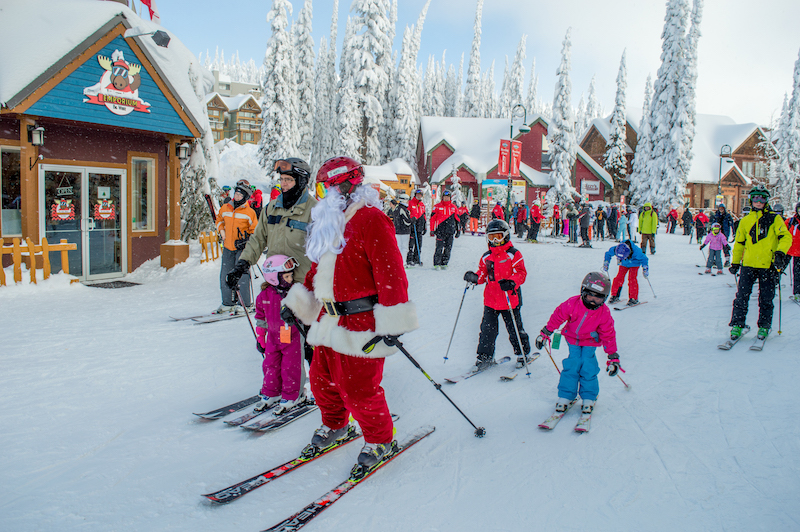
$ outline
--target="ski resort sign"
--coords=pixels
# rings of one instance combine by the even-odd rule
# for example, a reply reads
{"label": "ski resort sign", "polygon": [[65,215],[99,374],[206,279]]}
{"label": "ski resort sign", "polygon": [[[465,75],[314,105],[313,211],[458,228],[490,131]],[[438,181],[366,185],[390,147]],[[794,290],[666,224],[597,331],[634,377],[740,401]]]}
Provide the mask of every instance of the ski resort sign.
{"label": "ski resort sign", "polygon": [[123,51],[115,50],[110,58],[102,55],[97,56],[98,62],[104,71],[98,83],[84,89],[84,103],[103,105],[114,114],[121,116],[127,115],[135,111],[149,113],[150,104],[139,98],[138,90],[141,84],[141,65],[127,62],[124,58]]}
{"label": "ski resort sign", "polygon": [[581,183],[581,195],[600,195],[600,181],[582,180]]}

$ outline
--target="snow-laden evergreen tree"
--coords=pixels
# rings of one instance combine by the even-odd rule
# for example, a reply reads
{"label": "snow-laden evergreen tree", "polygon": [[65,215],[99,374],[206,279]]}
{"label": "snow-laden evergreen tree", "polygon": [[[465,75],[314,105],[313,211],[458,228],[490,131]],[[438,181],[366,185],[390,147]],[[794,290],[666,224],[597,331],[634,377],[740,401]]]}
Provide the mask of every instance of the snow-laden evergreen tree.
{"label": "snow-laden evergreen tree", "polygon": [[[523,34],[517,48],[513,64],[511,65],[508,85],[507,89],[508,93],[508,100],[509,110],[503,113],[510,113],[510,108],[517,104],[524,104],[523,95],[523,89],[525,73],[524,61],[526,58],[526,40],[527,36]],[[527,109],[528,113],[532,113],[532,109]]]}
{"label": "snow-laden evergreen tree", "polygon": [[391,58],[391,44],[389,40],[390,22],[388,13],[389,7],[387,0],[355,0],[351,8],[354,15],[353,23],[356,29],[353,41],[353,58],[354,74],[351,81],[358,101],[358,113],[361,123],[359,145],[359,158],[364,164],[373,165],[381,163],[381,131],[384,126],[384,112],[387,102],[389,83],[389,76],[392,69]]}
{"label": "snow-laden evergreen tree", "polygon": [[340,63],[340,78],[337,93],[337,107],[336,111],[337,127],[334,152],[338,155],[347,156],[361,161],[361,132],[363,123],[359,110],[359,98],[356,92],[354,78],[356,73],[354,57],[356,53],[354,46],[356,27],[354,20],[349,17],[345,27],[345,32]]}
{"label": "snow-laden evergreen tree", "polygon": [[423,116],[435,116],[433,109],[433,97],[435,78],[435,61],[432,55],[429,55],[427,66],[425,73],[423,84],[422,102]]}
{"label": "snow-laden evergreen tree", "polygon": [[563,41],[561,62],[556,72],[557,78],[552,109],[552,116],[548,128],[548,140],[550,144],[551,168],[551,173],[556,191],[560,200],[570,200],[575,190],[572,184],[572,168],[575,160],[577,149],[577,144],[575,136],[575,125],[571,100],[571,82],[570,78],[571,60],[571,28],[569,28]]}
{"label": "snow-laden evergreen tree", "polygon": [[292,52],[293,47],[290,33],[287,31],[288,17],[292,12],[292,4],[287,0],[273,0],[272,7],[266,18],[271,22],[272,34],[268,42],[264,60],[265,74],[262,85],[262,98],[261,102],[262,114],[261,137],[259,144],[259,159],[262,167],[269,170],[275,159],[297,156],[296,146],[297,98],[295,92],[295,67],[293,63]]}
{"label": "snow-laden evergreen tree", "polygon": [[390,144],[395,141],[391,136],[391,128],[395,118],[395,110],[390,102],[390,98],[396,78],[396,66],[398,58],[396,51],[392,52],[392,47],[396,33],[397,11],[397,0],[391,0],[389,7],[389,14],[388,18],[389,26],[387,31],[390,57],[386,63],[387,77],[387,85],[382,103],[383,109],[383,123],[379,130],[380,154],[380,162],[386,162],[390,160],[391,148]]}
{"label": "snow-laden evergreen tree", "polygon": [[459,88],[457,84],[455,67],[452,63],[448,69],[445,84],[445,116],[450,117],[456,116],[456,104],[458,100],[457,92]]}
{"label": "snow-laden evergreen tree", "polygon": [[499,118],[508,118],[510,106],[509,85],[510,85],[509,78],[509,59],[507,54],[505,57],[505,63],[503,79],[498,104],[498,110]]}
{"label": "snow-laden evergreen tree", "polygon": [[[686,70],[687,54],[688,0],[668,0],[662,37],[662,61],[654,86],[650,115],[651,140],[650,147],[651,153],[645,170],[646,175],[642,190],[647,190],[646,194],[638,197],[640,202],[649,201],[661,211],[675,201],[682,200],[687,176],[682,173],[688,166],[681,158],[684,154],[682,132],[676,128],[676,119],[683,123],[685,119],[685,104],[679,101],[686,91],[680,88]],[[679,105],[684,108],[679,111]]]}
{"label": "snow-laden evergreen tree", "polygon": [[775,187],[775,193],[788,209],[796,204],[798,196],[798,177],[800,177],[800,55],[794,65],[792,94],[782,114],[781,121],[779,128],[777,148],[780,159],[778,170],[778,181]]}
{"label": "snow-laden evergreen tree", "polygon": [[649,185],[646,170],[650,157],[650,144],[651,140],[650,117],[652,86],[651,76],[648,74],[644,93],[644,97],[642,111],[642,116],[639,126],[639,131],[631,175],[629,179],[629,187],[628,191],[629,203],[642,204],[642,198],[647,197],[649,193]]}
{"label": "snow-laden evergreen tree", "polygon": [[622,185],[627,174],[626,143],[626,106],[625,95],[627,83],[626,54],[624,50],[621,58],[617,81],[617,88],[614,109],[611,118],[609,137],[604,155],[604,167],[612,177],[614,186],[611,194],[614,198],[618,198],[622,191]]}
{"label": "snow-laden evergreen tree", "polygon": [[586,105],[583,93],[581,94],[578,105],[575,112],[576,134],[578,138],[582,138],[585,134],[590,124],[587,119],[586,109]]}
{"label": "snow-laden evergreen tree", "polygon": [[464,99],[462,116],[467,117],[479,117],[484,116],[485,107],[484,105],[484,88],[481,73],[480,54],[481,32],[481,24],[483,0],[478,0],[477,5],[474,27],[474,36],[472,44],[470,58],[464,95]]}
{"label": "snow-laden evergreen tree", "polygon": [[483,111],[483,117],[488,118],[495,118],[498,116],[499,104],[497,100],[495,78],[494,74],[495,68],[495,62],[492,61],[489,72],[483,79],[483,103],[482,107]]}
{"label": "snow-laden evergreen tree", "polygon": [[446,86],[446,65],[445,56],[446,52],[443,52],[442,61],[437,64],[432,96],[433,96],[432,107],[436,116],[445,116],[446,100],[445,92]]}
{"label": "snow-laden evergreen tree", "polygon": [[526,107],[529,113],[535,114],[540,113],[541,109],[538,102],[538,74],[536,74],[536,59],[534,58],[532,62],[531,71],[526,99]]}
{"label": "snow-laden evergreen tree", "polygon": [[313,119],[313,133],[311,141],[311,153],[308,160],[312,169],[318,168],[326,159],[328,147],[328,137],[331,124],[331,111],[330,102],[333,96],[328,83],[329,48],[327,40],[323,35],[320,40],[314,79],[315,104],[315,111]]}
{"label": "snow-laden evergreen tree", "polygon": [[338,100],[337,91],[339,83],[336,66],[338,19],[338,0],[334,0],[330,30],[329,48],[327,54],[327,62],[325,70],[319,74],[327,77],[327,95],[323,103],[317,101],[316,106],[318,110],[324,105],[327,115],[322,131],[321,152],[315,160],[319,162],[311,168],[316,168],[329,158],[336,156],[336,150],[338,139],[338,122],[337,118]]}
{"label": "snow-laden evergreen tree", "polygon": [[602,108],[597,97],[595,83],[595,76],[593,76],[589,87],[586,108],[586,123],[590,125],[593,120],[602,116]]}
{"label": "snow-laden evergreen tree", "polygon": [[297,134],[298,138],[297,153],[300,158],[309,161],[311,152],[315,111],[315,96],[314,43],[312,35],[312,0],[305,0],[303,7],[300,11],[297,21],[293,25],[292,30],[294,37],[294,63],[296,71],[294,81],[296,85],[297,107]]}

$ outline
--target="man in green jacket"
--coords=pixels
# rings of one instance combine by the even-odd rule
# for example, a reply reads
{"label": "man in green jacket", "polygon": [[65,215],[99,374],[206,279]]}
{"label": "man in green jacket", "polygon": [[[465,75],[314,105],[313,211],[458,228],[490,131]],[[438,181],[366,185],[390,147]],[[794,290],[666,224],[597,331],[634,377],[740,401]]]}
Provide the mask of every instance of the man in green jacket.
{"label": "man in green jacket", "polygon": [[749,193],[752,209],[749,214],[740,220],[736,233],[730,272],[736,274],[741,269],[736,297],[734,301],[731,322],[731,339],[736,340],[742,335],[754,282],[758,279],[759,289],[758,339],[764,340],[770,332],[773,316],[775,290],[780,274],[788,263],[786,254],[792,243],[792,238],[783,220],[772,211],[767,203],[770,194],[763,185],[755,185]]}
{"label": "man in green jacket", "polygon": [[658,216],[650,202],[646,202],[639,214],[638,225],[638,231],[642,236],[641,247],[642,251],[646,253],[648,242],[650,243],[650,254],[655,254],[656,249],[655,240],[655,236],[658,226]]}

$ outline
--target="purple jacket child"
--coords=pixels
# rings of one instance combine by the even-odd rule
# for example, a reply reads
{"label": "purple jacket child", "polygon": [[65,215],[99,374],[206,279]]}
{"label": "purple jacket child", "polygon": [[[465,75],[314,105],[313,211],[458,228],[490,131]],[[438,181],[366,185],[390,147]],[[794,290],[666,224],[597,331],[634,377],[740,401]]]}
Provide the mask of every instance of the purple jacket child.
{"label": "purple jacket child", "polygon": [[264,348],[264,358],[262,366],[264,377],[261,394],[268,397],[279,397],[288,401],[294,401],[298,399],[301,389],[302,380],[301,376],[303,360],[301,338],[298,331],[284,323],[280,316],[280,312],[283,296],[277,287],[266,283],[262,291],[256,299],[255,306],[256,332],[259,344]]}
{"label": "purple jacket child", "polygon": [[709,246],[710,250],[719,251],[723,250],[724,248],[728,247],[728,241],[726,236],[720,232],[715,234],[714,232],[707,234],[702,247]]}

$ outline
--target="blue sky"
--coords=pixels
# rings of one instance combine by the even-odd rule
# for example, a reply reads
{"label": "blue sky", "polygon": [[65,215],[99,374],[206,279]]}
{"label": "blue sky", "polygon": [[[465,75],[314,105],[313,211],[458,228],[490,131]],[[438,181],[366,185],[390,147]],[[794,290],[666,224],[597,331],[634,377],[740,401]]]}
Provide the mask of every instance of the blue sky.
{"label": "blue sky", "polygon": [[[658,0],[562,0],[558,2],[533,0],[484,0],[481,51],[482,69],[488,71],[494,59],[498,91],[501,83],[506,54],[512,61],[520,38],[527,34],[526,91],[532,58],[536,58],[539,98],[551,102],[563,38],[568,27],[572,27],[572,65],[573,105],[577,105],[582,93],[586,94],[593,74],[601,104],[608,114],[612,110],[618,66],[623,49],[627,49],[628,82],[627,107],[639,115],[648,72],[655,78],[659,65],[665,2]],[[777,117],[785,92],[791,92],[793,70],[800,46],[800,35],[795,26],[800,17],[800,2],[790,0],[706,0],[699,48],[698,113],[729,115],[739,122],[769,123],[772,114]],[[157,0],[163,25],[175,33],[195,54],[224,50],[226,58],[238,50],[240,59],[262,61],[270,31],[266,18],[271,0],[193,0]],[[432,0],[424,27],[418,64],[425,65],[430,54],[439,60],[446,49],[448,62],[457,64],[463,52],[468,63],[477,0]],[[395,48],[399,51],[404,27],[415,22],[426,0],[398,0],[398,18]],[[313,4],[314,39],[317,46],[321,37],[329,37],[333,1],[317,0]],[[352,1],[339,0],[338,43],[339,47]],[[302,0],[293,0],[295,18],[302,6]]]}

